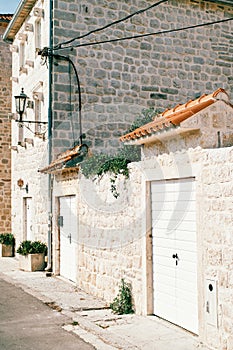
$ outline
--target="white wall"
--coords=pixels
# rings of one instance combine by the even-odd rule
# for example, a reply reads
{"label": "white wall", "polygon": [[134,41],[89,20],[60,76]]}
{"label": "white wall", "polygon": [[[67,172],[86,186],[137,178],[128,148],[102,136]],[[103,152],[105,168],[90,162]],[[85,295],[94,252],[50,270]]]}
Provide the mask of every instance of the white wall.
{"label": "white wall", "polygon": [[[33,206],[32,215],[33,230],[35,238],[46,241],[47,237],[47,176],[38,173],[38,169],[46,165],[48,161],[47,138],[47,124],[43,129],[45,138],[35,137],[33,132],[27,129],[26,125],[34,132],[35,124],[24,124],[23,129],[23,141],[28,137],[33,144],[26,142],[24,147],[18,145],[19,124],[13,120],[12,123],[12,146],[17,146],[18,151],[12,151],[12,232],[16,237],[16,246],[25,238],[24,233],[25,219],[23,201],[24,197],[31,197]],[[48,69],[46,64],[41,65],[41,57],[36,54],[35,49],[35,22],[39,18],[33,15],[33,9],[17,34],[13,43],[13,48],[12,65],[12,94],[13,98],[12,103],[12,112],[15,113],[15,105],[14,96],[20,94],[22,88],[31,101],[36,102],[33,98],[33,93],[38,92],[42,93],[41,110],[41,121],[47,121],[48,115]],[[35,6],[44,9],[44,16],[41,20],[42,26],[42,46],[48,46],[49,40],[49,14],[49,1],[38,1]],[[25,41],[25,59],[30,62],[24,65],[25,70],[20,71],[19,62],[20,50],[20,34],[25,34],[27,37]],[[35,120],[34,110],[31,108],[26,108],[26,112],[22,119]],[[16,183],[21,178],[24,182],[23,189],[28,183],[29,192],[19,188]],[[31,24],[33,29],[28,31],[25,28],[25,23]]]}

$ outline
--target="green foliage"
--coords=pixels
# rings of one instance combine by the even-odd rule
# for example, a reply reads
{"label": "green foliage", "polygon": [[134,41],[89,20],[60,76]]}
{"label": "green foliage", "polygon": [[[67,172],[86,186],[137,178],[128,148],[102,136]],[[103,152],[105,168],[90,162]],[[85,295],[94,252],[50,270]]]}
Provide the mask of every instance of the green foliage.
{"label": "green foliage", "polygon": [[[116,180],[118,175],[121,174],[128,178],[129,174],[128,164],[132,162],[137,162],[141,160],[141,152],[140,147],[132,145],[125,146],[121,147],[115,155],[110,155],[102,153],[94,154],[91,156],[86,158],[81,164],[82,173],[85,177],[90,178],[96,176],[100,177],[106,173],[110,173],[111,177],[110,178],[111,191],[114,197],[118,198],[119,194],[116,187]],[[155,109],[152,108],[142,111],[142,115],[141,115],[136,119],[127,132],[128,133],[145,124],[152,121],[153,119],[158,113]]]}
{"label": "green foliage", "polygon": [[111,310],[112,308],[113,313],[121,315],[124,314],[129,314],[134,313],[132,299],[132,293],[131,286],[128,282],[127,284],[124,279],[121,279],[121,283],[117,297],[115,297],[113,301],[110,305]]}
{"label": "green foliage", "polygon": [[127,179],[129,176],[128,164],[131,161],[119,155],[114,156],[116,157],[111,157],[105,162],[101,164],[98,170],[97,175],[100,176],[103,174],[108,172],[115,175],[121,174],[125,176]]}
{"label": "green foliage", "polygon": [[15,241],[15,239],[13,235],[14,234],[8,233],[4,234],[0,234],[0,242],[1,244],[10,245],[14,245]]}
{"label": "green foliage", "polygon": [[103,163],[104,163],[111,157],[106,154],[100,153],[96,154],[94,154],[88,157],[81,163],[81,167],[83,175],[87,178],[89,178],[98,174],[99,172],[99,170]]}
{"label": "green foliage", "polygon": [[111,174],[110,181],[110,188],[112,193],[115,198],[118,198],[119,194],[116,187],[116,180],[118,175],[121,174],[128,178],[129,176],[129,172],[128,165],[131,161],[119,153],[114,156],[112,156],[105,154],[101,153],[93,155],[85,160],[81,165],[82,173],[88,178],[92,177],[96,175],[100,177],[107,172]]}
{"label": "green foliage", "polygon": [[127,133],[129,133],[142,126],[152,121],[157,116],[159,112],[153,108],[148,108],[150,109],[146,109],[142,110],[142,111],[141,115],[137,117],[128,130]]}
{"label": "green foliage", "polygon": [[130,162],[140,161],[140,149],[136,146],[124,146],[114,155],[110,155],[102,153],[96,153],[91,156],[86,158],[81,164],[82,172],[85,177],[89,178],[95,176],[95,175],[100,176],[103,174],[108,172],[115,175],[122,174],[129,178],[128,166]]}
{"label": "green foliage", "polygon": [[47,246],[46,244],[39,241],[34,241],[26,240],[22,242],[21,243],[19,247],[18,246],[17,253],[19,253],[21,255],[35,254],[40,253],[47,253]]}

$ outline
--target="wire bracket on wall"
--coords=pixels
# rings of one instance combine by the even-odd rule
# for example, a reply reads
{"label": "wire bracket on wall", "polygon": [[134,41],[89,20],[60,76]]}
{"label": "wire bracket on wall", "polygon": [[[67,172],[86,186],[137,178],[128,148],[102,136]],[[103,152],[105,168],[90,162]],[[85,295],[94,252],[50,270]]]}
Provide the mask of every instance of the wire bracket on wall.
{"label": "wire bracket on wall", "polygon": [[79,144],[81,145],[83,140],[82,125],[82,117],[81,113],[82,109],[81,92],[80,82],[77,70],[74,63],[69,56],[62,55],[58,54],[54,54],[50,48],[46,47],[45,47],[37,54],[41,55],[42,66],[43,65],[47,64],[48,57],[49,58],[54,58],[58,60],[64,60],[69,63],[72,67],[74,71],[76,79],[78,90],[78,110],[79,128]]}

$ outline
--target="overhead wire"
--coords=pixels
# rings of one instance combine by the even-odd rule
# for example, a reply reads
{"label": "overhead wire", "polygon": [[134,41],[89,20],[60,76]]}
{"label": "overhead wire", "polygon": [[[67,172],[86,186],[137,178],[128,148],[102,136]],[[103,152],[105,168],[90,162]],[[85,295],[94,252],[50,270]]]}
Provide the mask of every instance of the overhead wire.
{"label": "overhead wire", "polygon": [[73,142],[73,148],[75,145],[75,136],[73,115],[72,106],[72,90],[71,92],[72,86],[71,88],[72,84],[71,69],[72,66],[69,60],[68,65],[69,82],[69,103],[70,111],[69,109],[70,115],[70,119],[72,132]]}
{"label": "overhead wire", "polygon": [[167,0],[160,0],[160,1],[151,5],[146,8],[139,10],[127,16],[112,22],[111,22],[104,26],[90,31],[80,36],[73,38],[69,40],[56,45],[53,49],[53,50],[57,50],[63,48],[60,46],[64,45],[67,45],[71,43],[76,40],[82,39],[94,33],[101,31],[110,27],[116,24],[118,24],[131,18],[136,15],[138,15],[151,9],[163,3],[169,1]]}
{"label": "overhead wire", "polygon": [[233,16],[232,18],[228,18],[226,19],[209,22],[199,24],[195,25],[178,28],[171,29],[167,30],[149,33],[130,36],[119,38],[105,40],[92,42],[88,42],[80,44],[73,45],[67,46],[63,48],[62,47],[58,50],[67,49],[71,49],[75,48],[91,46],[103,44],[107,43],[111,43],[140,38],[152,36],[165,34],[178,32],[181,31],[193,29],[202,27],[214,25],[216,24],[228,22],[233,20]]}
{"label": "overhead wire", "polygon": [[[98,45],[108,43],[120,42],[122,41],[147,37],[172,33],[198,28],[209,26],[222,23],[225,23],[233,20],[233,17],[225,19],[208,22],[184,27],[170,29],[161,31],[135,35],[112,39],[88,42],[77,44],[69,45],[76,40],[84,38],[92,34],[103,30],[115,24],[119,23],[148,10],[165,2],[169,0],[162,0],[146,8],[137,11],[123,18],[91,31],[80,36],[76,37],[64,42],[57,45],[52,49],[53,51],[60,50],[64,50],[76,48],[83,47]],[[82,135],[81,112],[81,92],[79,79],[76,68],[74,64],[70,59],[69,56],[65,56],[53,54],[53,57],[61,58],[66,59],[73,68],[75,72],[77,80],[78,85],[79,97],[79,115],[80,131],[80,135],[79,140],[82,145]],[[64,45],[68,45],[68,46],[61,47]]]}
{"label": "overhead wire", "polygon": [[[79,77],[77,70],[74,63],[69,56],[62,55],[58,54],[52,54],[53,57],[58,59],[62,59],[68,62],[72,67],[74,71],[76,78],[78,89],[78,106],[79,124],[79,134],[80,132],[79,139],[79,143],[82,144],[83,135],[82,132],[82,113],[81,115],[82,108],[81,93],[81,89]],[[49,53],[47,52],[46,54],[48,55]]]}

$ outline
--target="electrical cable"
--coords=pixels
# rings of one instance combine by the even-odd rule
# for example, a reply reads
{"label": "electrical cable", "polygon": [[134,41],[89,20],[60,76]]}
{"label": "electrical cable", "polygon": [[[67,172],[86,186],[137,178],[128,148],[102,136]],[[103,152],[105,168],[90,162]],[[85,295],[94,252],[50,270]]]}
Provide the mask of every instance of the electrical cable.
{"label": "electrical cable", "polygon": [[64,45],[70,44],[72,42],[76,40],[78,40],[97,32],[101,31],[114,25],[120,23],[129,19],[136,15],[140,14],[153,8],[163,3],[169,1],[167,0],[162,0],[158,2],[153,4],[148,7],[137,11],[125,17],[110,23],[104,26],[90,31],[80,36],[73,38],[69,40],[56,45],[53,49],[56,50],[61,49],[61,46]]}
{"label": "electrical cable", "polygon": [[72,102],[71,100],[72,96],[71,98],[72,93],[71,88],[72,83],[71,80],[71,65],[70,61],[68,62],[69,68],[69,73],[68,71],[69,75],[69,99],[70,113],[71,127],[72,131],[73,143],[73,148],[75,145],[75,140],[74,125],[72,109]]}
{"label": "electrical cable", "polygon": [[98,45],[106,43],[110,43],[128,40],[135,39],[152,36],[178,32],[181,31],[192,29],[208,26],[216,24],[228,22],[233,20],[233,18],[229,18],[227,19],[209,22],[204,23],[190,26],[172,29],[156,32],[142,34],[131,36],[120,38],[105,40],[101,41],[91,42],[80,44],[67,46],[63,48],[60,48],[60,50],[77,48],[80,47],[85,47],[89,46]]}
{"label": "electrical cable", "polygon": [[[80,144],[82,144],[82,137],[83,139],[82,130],[82,119],[81,112],[82,108],[81,97],[81,91],[80,82],[77,70],[74,63],[70,58],[69,56],[66,56],[58,54],[52,54],[53,57],[58,59],[62,59],[65,60],[70,63],[74,70],[77,82],[78,88],[78,92],[79,106],[78,110],[79,120],[79,127],[80,131],[79,140]],[[45,52],[47,51],[46,49]],[[47,54],[48,56],[48,51]]]}

